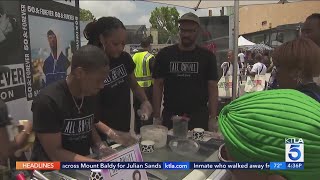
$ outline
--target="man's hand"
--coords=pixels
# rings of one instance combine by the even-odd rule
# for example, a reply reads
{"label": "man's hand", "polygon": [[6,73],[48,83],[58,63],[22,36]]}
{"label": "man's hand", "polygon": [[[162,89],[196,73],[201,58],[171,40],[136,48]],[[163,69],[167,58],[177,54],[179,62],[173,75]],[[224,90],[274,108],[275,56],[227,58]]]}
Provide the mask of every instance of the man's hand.
{"label": "man's hand", "polygon": [[114,153],[117,152],[116,150],[112,149],[113,148],[107,146],[102,142],[98,143],[92,148],[92,149],[94,153],[99,157],[97,158],[101,158],[109,156]]}
{"label": "man's hand", "polygon": [[140,107],[139,116],[140,116],[142,120],[148,120],[151,115],[152,111],[153,111],[151,103],[147,100],[148,101],[144,101],[141,105]]}
{"label": "man's hand", "polygon": [[33,124],[32,121],[28,120],[27,122],[23,123],[23,130],[27,132],[29,135],[32,131]]}
{"label": "man's hand", "polygon": [[122,145],[125,146],[130,146],[138,142],[138,140],[132,136],[129,132],[123,132],[112,129],[108,129],[110,130],[107,132],[108,137],[109,137],[117,143]]}
{"label": "man's hand", "polygon": [[208,130],[211,132],[218,132],[218,119],[216,117],[212,116],[210,116],[208,122]]}

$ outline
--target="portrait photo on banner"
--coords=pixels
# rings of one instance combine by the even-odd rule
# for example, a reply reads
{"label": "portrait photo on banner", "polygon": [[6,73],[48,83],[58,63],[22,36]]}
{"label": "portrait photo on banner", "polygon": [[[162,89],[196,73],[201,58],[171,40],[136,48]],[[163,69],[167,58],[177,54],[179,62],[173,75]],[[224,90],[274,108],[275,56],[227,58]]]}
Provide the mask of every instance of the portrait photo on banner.
{"label": "portrait photo on banner", "polygon": [[21,39],[21,20],[19,8],[19,1],[0,1],[0,68],[2,69],[0,75],[0,96],[1,100],[7,102],[11,101],[25,97],[25,90],[24,67],[24,58],[22,48],[23,47]]}
{"label": "portrait photo on banner", "polygon": [[32,86],[34,91],[38,91],[49,84],[58,80],[65,79],[67,75],[70,71],[70,67],[72,55],[76,48],[75,45],[74,27],[74,23],[66,21],[59,20],[31,15],[28,16],[29,24],[31,55],[32,63],[33,67],[32,71],[33,77],[33,84]]}
{"label": "portrait photo on banner", "polygon": [[12,1],[14,2],[6,2],[0,1],[0,43],[1,65],[17,64],[22,63],[23,63],[22,57],[22,53],[17,52],[18,49],[21,49],[20,32],[20,19],[19,14],[20,14],[17,8],[18,6],[18,2]]}

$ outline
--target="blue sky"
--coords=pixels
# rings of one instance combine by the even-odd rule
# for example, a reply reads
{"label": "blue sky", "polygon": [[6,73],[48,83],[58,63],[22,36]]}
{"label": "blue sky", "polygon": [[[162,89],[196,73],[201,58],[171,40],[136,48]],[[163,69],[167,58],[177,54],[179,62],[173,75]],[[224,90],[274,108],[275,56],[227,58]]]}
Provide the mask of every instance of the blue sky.
{"label": "blue sky", "polygon": [[[126,25],[132,25],[145,24],[148,28],[150,25],[149,20],[151,12],[157,7],[166,6],[173,6],[167,5],[148,2],[134,1],[86,1],[80,0],[80,8],[86,9],[91,11],[95,17],[108,16],[113,16],[117,17]],[[177,7],[177,9],[180,14],[181,15],[188,12],[193,12],[199,16],[208,16],[208,9],[204,10],[198,10],[194,12],[194,10],[186,8]],[[219,15],[220,8],[216,9],[213,9],[213,15]]]}

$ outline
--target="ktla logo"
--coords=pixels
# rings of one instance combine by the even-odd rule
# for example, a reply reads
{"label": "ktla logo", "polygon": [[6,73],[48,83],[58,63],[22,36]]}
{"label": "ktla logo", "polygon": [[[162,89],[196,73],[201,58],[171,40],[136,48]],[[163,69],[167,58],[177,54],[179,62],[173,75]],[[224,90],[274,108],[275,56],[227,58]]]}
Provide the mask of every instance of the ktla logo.
{"label": "ktla logo", "polygon": [[285,141],[285,161],[288,162],[304,162],[304,143],[302,139],[303,138],[286,138]]}

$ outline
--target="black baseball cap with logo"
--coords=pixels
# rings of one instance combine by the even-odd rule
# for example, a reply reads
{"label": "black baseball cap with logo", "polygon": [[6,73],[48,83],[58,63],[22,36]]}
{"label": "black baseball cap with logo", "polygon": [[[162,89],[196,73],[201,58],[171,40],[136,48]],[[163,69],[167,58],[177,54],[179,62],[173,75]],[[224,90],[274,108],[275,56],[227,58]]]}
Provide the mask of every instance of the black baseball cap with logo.
{"label": "black baseball cap with logo", "polygon": [[187,13],[181,16],[178,21],[180,23],[186,21],[190,21],[194,22],[200,26],[200,20],[198,16],[191,12]]}

